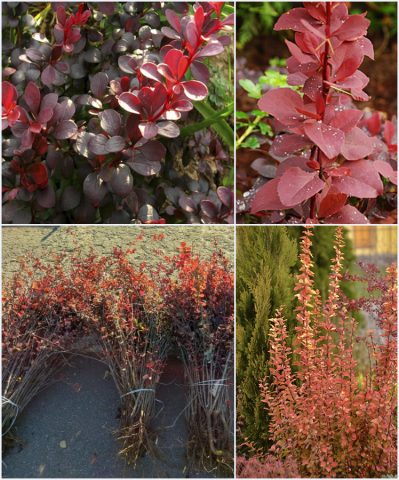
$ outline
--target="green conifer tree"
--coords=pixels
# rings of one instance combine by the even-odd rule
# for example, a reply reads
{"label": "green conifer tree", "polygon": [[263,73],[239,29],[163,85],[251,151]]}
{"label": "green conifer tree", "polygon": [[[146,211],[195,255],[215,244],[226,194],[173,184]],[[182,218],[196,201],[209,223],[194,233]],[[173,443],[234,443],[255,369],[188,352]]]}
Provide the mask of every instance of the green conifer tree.
{"label": "green conifer tree", "polygon": [[259,448],[267,446],[267,433],[268,418],[259,394],[259,379],[264,378],[267,373],[268,332],[269,326],[268,320],[277,308],[286,305],[285,314],[289,323],[288,328],[292,331],[292,300],[293,277],[291,273],[297,262],[297,247],[295,239],[291,239],[287,233],[287,227],[238,227],[237,232],[237,342],[237,370],[238,400],[237,411],[241,428],[239,441],[247,439]]}

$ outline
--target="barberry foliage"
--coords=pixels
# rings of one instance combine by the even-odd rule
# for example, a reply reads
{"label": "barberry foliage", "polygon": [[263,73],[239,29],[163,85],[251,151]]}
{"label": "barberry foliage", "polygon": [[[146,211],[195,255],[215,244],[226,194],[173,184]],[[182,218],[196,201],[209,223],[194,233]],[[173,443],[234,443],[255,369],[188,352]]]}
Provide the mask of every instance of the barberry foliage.
{"label": "barberry foliage", "polygon": [[271,212],[270,221],[283,222],[285,213],[290,212],[301,221],[309,223],[368,223],[367,214],[376,204],[378,198],[391,193],[393,185],[397,183],[396,164],[396,142],[393,125],[390,121],[385,121],[383,127],[378,111],[367,119],[362,111],[352,102],[370,99],[364,90],[370,79],[359,69],[365,57],[374,58],[373,44],[366,36],[369,23],[365,13],[350,15],[346,4],[342,2],[304,2],[304,7],[292,9],[280,16],[273,29],[278,30],[294,30],[294,42],[285,40],[291,55],[287,60],[288,84],[299,88],[278,88],[269,90],[258,102],[259,109],[273,116],[273,124],[276,134],[269,153],[280,162],[274,178],[266,183],[255,193],[251,208],[251,213]]}
{"label": "barberry foliage", "polygon": [[[263,403],[258,379],[268,375],[270,346],[269,341],[270,318],[281,305],[285,306],[284,311],[288,333],[288,341],[291,346],[295,333],[296,320],[294,311],[295,301],[292,292],[294,285],[294,276],[299,268],[298,249],[304,227],[259,228],[255,226],[247,226],[237,228],[237,258],[236,262],[237,276],[236,338],[237,392],[237,449],[239,454],[253,453],[257,451],[264,452],[272,445],[268,429],[269,417]],[[327,299],[330,268],[330,259],[334,252],[331,240],[335,233],[335,227],[326,227],[315,229],[312,250],[314,266],[314,280],[323,300]],[[352,271],[354,264],[354,256],[350,243],[346,240],[344,250],[345,255],[344,267],[348,272]],[[344,292],[351,299],[355,297],[352,280],[346,279],[341,285]]]}
{"label": "barberry foliage", "polygon": [[[279,477],[288,468],[286,476],[296,467],[302,477],[349,477],[360,478],[396,475],[397,464],[396,395],[397,361],[397,272],[395,264],[390,266],[382,277],[378,269],[369,268],[363,281],[368,285],[367,297],[350,303],[342,293],[341,284],[343,277],[343,231],[338,227],[335,239],[335,255],[332,259],[328,298],[323,304],[313,280],[312,229],[307,229],[302,239],[300,256],[301,266],[294,289],[297,298],[295,339],[291,347],[287,341],[288,333],[283,309],[278,309],[272,319],[269,336],[270,348],[269,377],[260,380],[263,400],[271,419],[269,429],[273,443],[267,455],[252,462],[239,459],[244,476],[263,476],[279,464]],[[355,320],[349,311],[357,307],[368,312],[376,321],[376,331],[359,338]],[[357,343],[363,343],[368,349],[370,362],[361,372],[354,351]],[[274,457],[269,466],[270,456]]]}
{"label": "barberry foliage", "polygon": [[[203,259],[183,243],[176,255],[165,257],[161,249],[155,251],[151,263],[139,262],[134,258],[141,242],[139,236],[132,246],[114,249],[111,255],[99,255],[93,250],[86,254],[77,247],[67,256],[59,254],[43,258],[22,259],[20,270],[4,285],[3,304],[3,432],[10,435],[17,417],[36,394],[48,385],[52,377],[74,353],[96,357],[108,365],[121,399],[120,428],[116,435],[121,442],[121,454],[133,465],[144,452],[154,453],[156,446],[153,420],[157,410],[157,387],[169,352],[178,346],[185,361],[188,388],[187,407],[187,420],[190,431],[201,425],[201,438],[191,435],[187,447],[188,455],[197,460],[206,458],[214,466],[232,468],[232,407],[227,388],[232,385],[233,325],[233,275],[229,263],[220,251],[215,252],[210,259]],[[165,236],[155,234],[152,241],[161,243]],[[213,402],[202,403],[202,395]]]}
{"label": "barberry foliage", "polygon": [[[123,223],[139,222],[146,223],[187,222],[220,223],[230,221],[233,206],[231,189],[223,186],[227,173],[229,152],[215,134],[206,152],[214,161],[215,165],[201,165],[201,172],[189,177],[175,158],[176,142],[183,151],[184,145],[179,124],[186,122],[195,105],[208,97],[208,86],[212,74],[209,59],[222,53],[229,40],[234,16],[225,12],[224,4],[216,2],[188,4],[171,3],[161,6],[143,2],[134,4],[100,3],[49,5],[34,16],[37,6],[25,2],[17,7],[25,14],[27,25],[18,22],[17,33],[11,29],[5,33],[3,81],[2,85],[3,155],[6,159],[3,171],[3,220],[8,223],[96,223],[100,222]],[[3,4],[3,17],[13,17],[15,7]],[[169,191],[178,188],[174,197]]]}

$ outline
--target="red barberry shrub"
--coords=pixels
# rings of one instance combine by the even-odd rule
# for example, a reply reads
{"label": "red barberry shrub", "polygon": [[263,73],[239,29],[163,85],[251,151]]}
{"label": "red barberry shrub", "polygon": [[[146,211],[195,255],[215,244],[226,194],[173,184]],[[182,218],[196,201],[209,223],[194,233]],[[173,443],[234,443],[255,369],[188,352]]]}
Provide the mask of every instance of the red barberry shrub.
{"label": "red barberry shrub", "polygon": [[288,84],[297,88],[279,88],[269,90],[258,102],[259,108],[274,117],[273,124],[276,135],[269,152],[279,163],[275,177],[262,186],[255,194],[251,208],[251,213],[270,212],[270,220],[274,222],[284,221],[284,215],[290,213],[299,221],[311,223],[369,223],[368,215],[375,206],[378,199],[391,195],[396,183],[396,141],[391,122],[385,122],[383,140],[377,137],[382,128],[377,113],[366,121],[363,111],[357,108],[353,101],[364,101],[370,99],[364,91],[369,79],[359,68],[365,56],[374,59],[373,45],[366,36],[369,23],[364,14],[349,15],[345,2],[304,2],[304,8],[294,8],[283,14],[275,25],[274,30],[293,30],[295,34],[294,42],[285,40],[291,55],[287,60]]}
{"label": "red barberry shrub", "polygon": [[[189,176],[177,159],[188,146],[180,136],[180,124],[187,123],[194,104],[207,98],[211,75],[208,59],[221,53],[231,40],[227,34],[233,23],[233,15],[226,14],[223,3],[174,3],[158,5],[139,2],[135,4],[101,3],[49,5],[42,11],[35,4],[21,3],[20,7],[31,21],[28,26],[19,25],[22,36],[6,28],[2,90],[3,152],[3,222],[8,223],[110,223],[142,223],[189,222],[218,223],[231,221],[233,205],[231,189],[221,186],[228,169],[228,151],[216,135],[208,132],[212,139],[198,161],[198,173]],[[3,4],[3,17],[12,16],[12,7]],[[206,135],[201,126],[198,135]],[[197,157],[193,148],[190,158]]]}
{"label": "red barberry shrub", "polygon": [[146,271],[146,264],[142,263],[138,268],[133,266],[132,261],[133,250],[114,249],[112,261],[107,270],[107,274],[99,284],[99,288],[103,293],[95,321],[98,326],[100,344],[102,351],[102,357],[109,365],[121,398],[121,420],[118,435],[122,444],[121,454],[127,459],[128,463],[134,464],[144,451],[155,451],[155,440],[151,423],[156,413],[156,389],[170,345],[170,340],[164,328],[159,287]]}
{"label": "red barberry shrub", "polygon": [[72,259],[72,269],[65,268],[65,260],[63,255],[54,255],[47,258],[46,264],[39,258],[21,259],[19,272],[11,279],[5,283],[2,312],[2,377],[3,413],[2,422],[4,435],[10,431],[17,417],[35,395],[46,386],[54,375],[66,363],[66,356],[60,353],[70,353],[79,350],[78,341],[92,330],[87,320],[90,319],[91,302],[87,300],[94,298],[95,286],[93,280],[101,274],[104,262],[99,262],[92,256],[84,262],[76,257]]}
{"label": "red barberry shrub", "polygon": [[[35,395],[48,385],[51,378],[72,354],[78,353],[98,358],[108,365],[121,399],[121,420],[117,436],[121,442],[121,454],[133,465],[142,453],[156,450],[153,420],[157,410],[157,386],[170,348],[178,346],[184,359],[189,389],[186,409],[190,431],[189,454],[193,457],[211,448],[212,460],[232,468],[232,405],[228,386],[232,386],[233,324],[233,277],[229,263],[219,251],[206,260],[195,255],[183,243],[177,255],[165,257],[161,249],[165,236],[155,234],[152,239],[160,245],[149,262],[139,262],[136,257],[142,238],[137,237],[133,247],[117,248],[109,255],[100,255],[91,249],[73,248],[69,255],[59,254],[42,259],[34,257],[22,261],[20,270],[4,283],[3,314],[3,432],[9,434],[17,417]],[[194,428],[201,433],[197,439],[194,433]]]}
{"label": "red barberry shrub", "polygon": [[166,259],[163,273],[163,288],[164,308],[169,321],[172,334],[181,351],[189,387],[187,418],[190,439],[188,454],[195,462],[216,463],[230,472],[233,467],[232,444],[233,440],[232,414],[233,356],[234,306],[234,278],[228,261],[221,252],[215,252],[209,260],[202,259],[183,243],[180,247],[180,254]]}
{"label": "red barberry shrub", "polygon": [[[270,377],[260,380],[263,399],[271,420],[269,426],[273,443],[268,456],[264,456],[264,469],[257,461],[252,469],[250,460],[248,470],[243,459],[242,474],[266,474],[273,471],[276,460],[298,468],[301,477],[352,477],[356,478],[377,477],[396,474],[397,459],[396,400],[397,354],[397,281],[396,266],[390,266],[382,278],[377,272],[363,280],[369,285],[368,298],[349,302],[342,293],[340,285],[342,278],[343,242],[342,231],[338,227],[335,242],[336,257],[332,260],[328,300],[321,305],[319,292],[314,288],[311,246],[312,229],[305,230],[301,246],[301,268],[296,280],[295,290],[298,303],[296,310],[296,334],[292,349],[287,344],[287,328],[282,309],[277,311],[271,322],[270,337]],[[377,331],[365,337],[358,337],[357,325],[352,312],[361,309],[371,313],[376,320]],[[359,365],[354,351],[358,343],[365,344],[369,353],[369,366]],[[269,466],[270,455],[275,457]]]}

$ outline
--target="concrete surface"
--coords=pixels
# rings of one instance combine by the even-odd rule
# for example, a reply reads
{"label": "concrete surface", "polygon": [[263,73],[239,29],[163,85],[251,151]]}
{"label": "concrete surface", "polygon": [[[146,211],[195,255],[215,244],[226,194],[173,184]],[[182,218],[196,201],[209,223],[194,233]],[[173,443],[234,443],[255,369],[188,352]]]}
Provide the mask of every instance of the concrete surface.
{"label": "concrete surface", "polygon": [[[107,374],[107,366],[90,358],[73,357],[70,362],[54,383],[36,397],[28,406],[16,422],[16,431],[23,444],[8,451],[3,457],[3,478],[117,478],[187,478],[191,477],[204,478],[214,476],[206,472],[196,471],[187,465],[185,454],[187,433],[183,414],[178,417],[185,406],[185,392],[182,363],[177,359],[169,359],[157,393],[157,398],[162,401],[164,406],[153,424],[160,429],[158,444],[163,459],[158,459],[147,455],[139,460],[136,469],[125,464],[124,459],[118,456],[119,443],[112,433],[118,426],[118,415],[119,396],[111,376]],[[164,428],[175,423],[172,428]]]}

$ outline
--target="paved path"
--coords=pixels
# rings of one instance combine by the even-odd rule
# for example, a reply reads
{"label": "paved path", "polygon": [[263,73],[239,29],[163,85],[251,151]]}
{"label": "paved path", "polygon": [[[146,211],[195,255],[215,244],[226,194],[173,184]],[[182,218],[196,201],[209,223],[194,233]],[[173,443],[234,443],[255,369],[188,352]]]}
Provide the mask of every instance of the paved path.
{"label": "paved path", "polygon": [[[112,433],[118,426],[117,414],[119,403],[119,396],[112,379],[107,373],[107,368],[104,364],[88,358],[74,357],[55,383],[42,392],[29,404],[16,423],[18,436],[24,441],[22,448],[15,448],[6,453],[3,459],[3,478],[106,478],[110,477],[129,478],[151,478],[212,477],[206,472],[198,472],[187,467],[185,455],[186,431],[184,415],[180,415],[173,428],[162,430],[158,438],[158,446],[166,461],[147,456],[139,460],[136,469],[126,465],[123,459],[118,456],[119,445]],[[162,428],[172,424],[185,405],[185,391],[182,365],[178,359],[170,359],[161,380],[164,385],[159,386],[157,397],[164,402],[164,409],[155,421],[157,427]],[[60,442],[66,442],[66,448],[61,448]]]}

